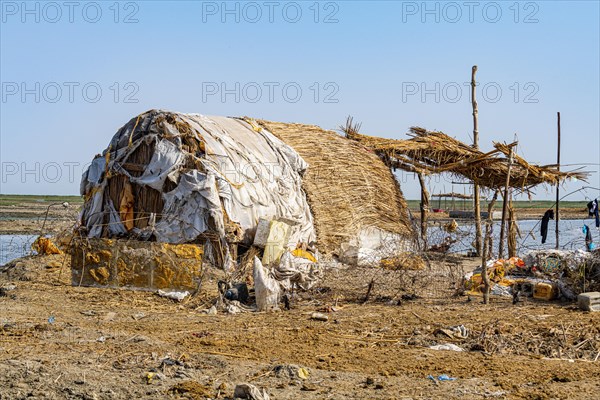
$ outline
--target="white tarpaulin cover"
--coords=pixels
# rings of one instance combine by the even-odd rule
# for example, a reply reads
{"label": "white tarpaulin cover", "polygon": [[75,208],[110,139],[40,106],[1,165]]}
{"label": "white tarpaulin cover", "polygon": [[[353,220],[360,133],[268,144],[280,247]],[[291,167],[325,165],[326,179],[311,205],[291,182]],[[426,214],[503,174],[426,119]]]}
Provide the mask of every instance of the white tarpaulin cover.
{"label": "white tarpaulin cover", "polygon": [[[148,226],[156,240],[171,243],[191,242],[202,232],[212,230],[225,237],[226,217],[239,224],[244,232],[252,232],[256,227],[260,217],[283,218],[296,222],[296,228],[290,237],[290,244],[315,241],[315,234],[312,216],[301,185],[301,177],[308,165],[292,148],[264,129],[254,126],[252,122],[230,117],[210,117],[197,114],[184,114],[153,110],[140,115],[119,130],[102,156],[95,158],[82,177],[81,192],[86,198],[82,221],[90,237],[101,237],[103,223],[110,222],[110,235],[123,235],[128,233],[119,218],[119,207],[105,193],[108,177],[124,174],[131,183],[161,191],[164,204],[162,212],[156,215],[156,223]],[[152,157],[139,176],[134,176],[127,168],[128,158],[142,143],[153,147]],[[184,144],[190,135],[204,146],[202,154],[191,152]],[[170,180],[176,188],[163,193],[166,180]],[[200,166],[193,169],[190,165]]]}

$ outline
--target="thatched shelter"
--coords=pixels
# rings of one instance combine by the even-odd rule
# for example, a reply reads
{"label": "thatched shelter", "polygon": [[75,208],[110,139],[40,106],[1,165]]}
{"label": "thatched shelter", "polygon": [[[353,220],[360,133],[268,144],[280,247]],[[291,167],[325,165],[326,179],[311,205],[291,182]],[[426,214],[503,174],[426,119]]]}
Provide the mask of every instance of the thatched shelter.
{"label": "thatched shelter", "polygon": [[81,219],[81,235],[90,238],[127,238],[141,241],[173,243],[196,243],[207,246],[205,253],[213,252],[218,263],[226,264],[237,258],[237,250],[230,253],[231,244],[240,245],[240,254],[252,245],[261,219],[284,221],[290,228],[288,247],[316,245],[320,252],[328,254],[360,253],[360,249],[377,250],[385,241],[389,251],[397,252],[412,249],[415,243],[406,205],[399,187],[390,170],[377,155],[363,146],[338,134],[313,126],[252,120],[248,118],[215,117],[151,110],[132,119],[117,132],[104,152],[95,157],[82,179],[81,193],[86,198]]}
{"label": "thatched shelter", "polygon": [[[506,205],[509,197],[508,186],[517,192],[531,194],[531,189],[539,184],[557,185],[568,179],[586,180],[588,173],[577,171],[568,172],[560,171],[557,165],[542,166],[531,164],[513,152],[517,142],[509,144],[494,142],[494,150],[484,153],[475,146],[468,145],[439,131],[431,131],[418,127],[411,127],[408,135],[411,139],[388,139],[359,134],[360,124],[353,124],[353,117],[348,117],[345,126],[340,126],[346,137],[371,149],[392,169],[399,169],[416,173],[421,187],[420,220],[420,237],[427,248],[427,215],[429,207],[429,194],[426,187],[424,175],[446,173],[470,181],[479,186],[496,192],[489,206],[488,214],[492,217],[491,211],[498,192],[503,188],[505,189],[504,200]],[[475,190],[475,219],[479,222],[479,196]],[[505,207],[503,207],[503,213],[500,238],[500,254],[502,249],[504,227]],[[486,236],[491,240],[489,232]]]}
{"label": "thatched shelter", "polygon": [[431,131],[418,127],[411,127],[409,133],[410,139],[388,139],[364,135],[351,128],[351,119],[349,125],[345,129],[347,137],[364,145],[376,152],[390,167],[429,174],[446,172],[471,181],[489,189],[497,189],[505,186],[508,171],[510,171],[510,186],[523,192],[529,192],[531,188],[541,184],[555,185],[565,180],[574,178],[584,180],[588,175],[583,172],[568,172],[560,171],[554,165],[540,166],[529,163],[514,153],[512,168],[508,169],[508,157],[511,145],[502,143],[494,143],[494,150],[485,153],[438,131]]}

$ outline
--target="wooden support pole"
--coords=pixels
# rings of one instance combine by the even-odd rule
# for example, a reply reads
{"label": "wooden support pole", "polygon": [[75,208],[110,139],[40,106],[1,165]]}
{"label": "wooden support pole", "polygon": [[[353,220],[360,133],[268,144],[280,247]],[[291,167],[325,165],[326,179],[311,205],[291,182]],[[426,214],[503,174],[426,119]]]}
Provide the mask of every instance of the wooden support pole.
{"label": "wooden support pole", "polygon": [[517,257],[517,235],[521,235],[517,223],[516,213],[514,207],[513,203],[511,198],[509,205],[508,214],[508,237],[507,241],[508,253],[508,258]]}
{"label": "wooden support pole", "polygon": [[487,261],[492,251],[492,227],[493,221],[492,214],[494,205],[498,196],[499,190],[497,189],[494,193],[492,199],[488,205],[488,217],[486,222],[486,226],[485,239],[483,244],[482,257],[481,267],[482,271],[481,276],[482,276],[483,290],[483,304],[489,304],[490,282],[489,277],[487,271]]}
{"label": "wooden support pole", "polygon": [[423,242],[424,250],[427,250],[428,246],[427,235],[427,225],[429,205],[429,196],[423,175],[421,172],[417,172],[417,176],[420,184],[421,190],[420,214],[421,218],[421,237]]}
{"label": "wooden support pole", "polygon": [[[556,190],[556,204],[555,221],[556,249],[559,249],[559,222],[560,218],[559,213],[559,203],[560,199],[559,194],[559,188],[560,184],[557,179]],[[560,171],[560,160],[561,138],[561,131],[560,116],[560,112],[557,112],[557,170]]]}
{"label": "wooden support pole", "polygon": [[[474,203],[475,225],[476,230],[475,233],[475,246],[477,255],[482,255],[482,240],[481,223],[480,200],[480,193],[479,186],[476,182],[474,185]],[[476,77],[477,67],[475,64],[472,68],[471,85],[471,92],[473,123],[473,149],[479,149],[478,142],[478,105],[476,99]]]}
{"label": "wooden support pole", "polygon": [[506,224],[507,211],[509,200],[509,194],[510,176],[511,168],[513,157],[513,146],[510,147],[506,179],[503,197],[503,205],[501,221],[498,258],[503,258],[505,230]]}

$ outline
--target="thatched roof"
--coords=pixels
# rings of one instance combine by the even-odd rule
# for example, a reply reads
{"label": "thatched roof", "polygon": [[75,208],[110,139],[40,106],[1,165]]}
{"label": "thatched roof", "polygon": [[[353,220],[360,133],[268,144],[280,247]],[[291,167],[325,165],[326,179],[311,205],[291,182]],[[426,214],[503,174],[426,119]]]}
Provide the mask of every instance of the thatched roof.
{"label": "thatched roof", "polygon": [[362,228],[370,226],[379,228],[383,230],[408,236],[413,234],[406,204],[397,181],[389,168],[379,158],[376,154],[358,143],[344,137],[333,131],[328,131],[313,125],[283,123],[259,120],[258,123],[294,149],[309,165],[302,181],[313,215],[320,250],[327,252],[336,251],[342,243],[357,235]]}
{"label": "thatched roof", "polygon": [[[484,153],[441,132],[428,131],[419,127],[411,127],[408,135],[412,139],[402,140],[381,138],[359,134],[356,129],[351,129],[351,119],[350,124],[344,129],[348,138],[358,142],[374,150],[390,167],[420,172],[427,174],[446,172],[467,179],[487,188],[496,189],[505,185],[508,168],[508,157],[511,145],[502,143],[494,143],[495,150]],[[588,173],[582,172],[566,172],[560,171],[554,166],[541,166],[530,164],[518,155],[513,154],[513,162],[510,172],[510,186],[526,192],[536,185],[543,184],[555,185],[569,178],[586,179]],[[500,153],[507,157],[499,157]]]}

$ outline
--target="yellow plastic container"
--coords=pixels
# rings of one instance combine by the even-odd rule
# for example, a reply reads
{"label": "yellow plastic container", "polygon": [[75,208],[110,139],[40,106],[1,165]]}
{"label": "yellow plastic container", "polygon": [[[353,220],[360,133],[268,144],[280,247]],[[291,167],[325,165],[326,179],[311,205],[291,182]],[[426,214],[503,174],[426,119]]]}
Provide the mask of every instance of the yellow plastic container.
{"label": "yellow plastic container", "polygon": [[556,286],[552,284],[540,282],[534,286],[533,298],[541,300],[552,300],[556,297],[558,292]]}

